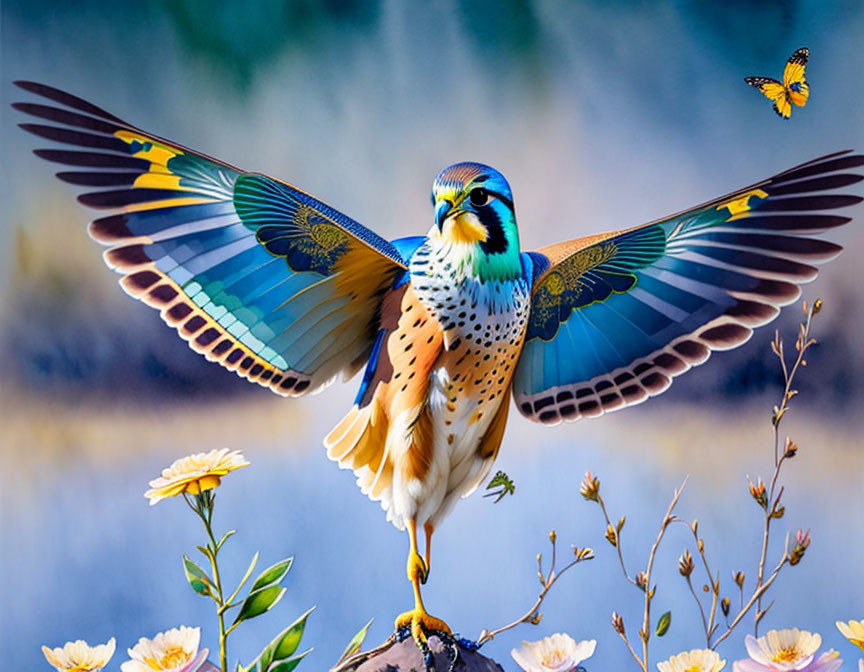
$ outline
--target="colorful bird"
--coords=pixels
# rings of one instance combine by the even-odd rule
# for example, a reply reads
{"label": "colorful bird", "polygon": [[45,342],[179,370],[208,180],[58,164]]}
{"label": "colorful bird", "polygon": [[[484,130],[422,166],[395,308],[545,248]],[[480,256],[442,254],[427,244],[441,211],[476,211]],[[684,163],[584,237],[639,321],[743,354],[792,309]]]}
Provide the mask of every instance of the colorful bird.
{"label": "colorful bird", "polygon": [[[478,163],[460,163],[442,170],[433,183],[434,222],[426,235],[388,241],[297,188],[267,176],[244,171],[138,129],[83,100],[40,83],[16,83],[49,103],[14,103],[15,109],[49,122],[21,124],[26,131],[75,149],[39,149],[37,156],[71,167],[59,179],[90,188],[77,199],[88,206],[116,211],[89,224],[90,236],[109,247],[104,256],[126,292],[152,306],[198,352],[247,379],[288,397],[318,392],[340,375],[350,377],[366,366],[354,406],[325,440],[328,456],[353,472],[362,491],[381,504],[393,524],[409,533],[408,577],[413,586],[415,607],[397,618],[397,628],[408,628],[422,649],[430,632],[450,633],[447,624],[425,612],[420,586],[428,577],[431,536],[458,499],[472,493],[489,473],[502,441],[512,395],[521,414],[546,425],[598,415],[643,401],[666,390],[674,377],[705,361],[712,351],[737,347],[800,295],[799,285],[816,277],[815,265],[837,256],[840,246],[811,236],[845,223],[851,218],[825,212],[860,202],[858,195],[821,194],[862,180],[847,170],[864,165],[864,156],[844,152],[822,157],[685,212],[635,228],[568,241],[533,252],[521,252],[511,187],[497,170]],[[425,531],[425,552],[418,545],[418,530]]]}
{"label": "colorful bird", "polygon": [[756,88],[772,102],[774,111],[784,119],[790,119],[792,110],[792,104],[801,107],[805,105],[809,97],[809,85],[805,78],[805,71],[809,56],[809,48],[798,48],[789,59],[785,67],[782,83],[770,77],[746,77],[744,82]]}

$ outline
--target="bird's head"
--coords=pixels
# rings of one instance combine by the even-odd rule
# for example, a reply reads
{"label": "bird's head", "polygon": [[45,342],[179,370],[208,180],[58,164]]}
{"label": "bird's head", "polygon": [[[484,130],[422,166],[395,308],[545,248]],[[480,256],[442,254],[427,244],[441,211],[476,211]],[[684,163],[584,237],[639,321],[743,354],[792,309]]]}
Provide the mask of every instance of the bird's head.
{"label": "bird's head", "polygon": [[492,167],[476,163],[466,162],[452,165],[440,172],[433,183],[432,198],[438,237],[444,242],[455,248],[467,249],[472,252],[475,273],[486,279],[510,279],[520,272],[518,232],[510,187],[505,178]]}

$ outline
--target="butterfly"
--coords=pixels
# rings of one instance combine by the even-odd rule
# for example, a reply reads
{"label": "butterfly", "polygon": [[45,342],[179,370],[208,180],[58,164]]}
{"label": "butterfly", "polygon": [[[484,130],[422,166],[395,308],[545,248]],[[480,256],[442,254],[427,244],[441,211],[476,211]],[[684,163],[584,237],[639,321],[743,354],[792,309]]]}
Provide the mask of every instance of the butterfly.
{"label": "butterfly", "polygon": [[774,103],[773,107],[775,112],[785,119],[791,118],[792,104],[799,106],[804,106],[809,98],[809,86],[805,79],[805,70],[809,55],[809,48],[798,48],[789,59],[785,67],[782,83],[772,78],[766,77],[746,77],[745,82],[754,87]]}

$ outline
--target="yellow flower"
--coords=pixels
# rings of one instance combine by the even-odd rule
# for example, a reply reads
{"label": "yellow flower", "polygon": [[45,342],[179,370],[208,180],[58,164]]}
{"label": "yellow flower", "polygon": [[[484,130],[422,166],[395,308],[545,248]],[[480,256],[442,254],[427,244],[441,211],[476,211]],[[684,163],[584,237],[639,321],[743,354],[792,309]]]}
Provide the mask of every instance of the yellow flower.
{"label": "yellow flower", "polygon": [[194,672],[202,666],[208,654],[208,649],[198,650],[200,639],[200,628],[181,626],[156,635],[152,640],[142,637],[135,646],[127,651],[130,659],[121,665],[121,672],[151,672],[155,671],[174,672]]}
{"label": "yellow flower", "polygon": [[63,648],[50,649],[46,646],[42,646],[43,653],[48,662],[59,672],[88,672],[100,670],[107,665],[115,651],[116,640],[112,637],[106,644],[90,647],[84,640],[78,640],[74,642],[67,642]]}
{"label": "yellow flower", "polygon": [[695,649],[688,652],[683,652],[671,657],[666,661],[657,664],[659,672],[718,672],[724,668],[726,661],[720,659],[719,655],[714,651],[709,649]]}
{"label": "yellow flower", "polygon": [[168,497],[173,497],[185,492],[195,495],[220,485],[222,476],[233,470],[250,465],[240,452],[224,448],[206,453],[199,453],[176,460],[170,467],[162,471],[162,476],[149,482],[151,489],[145,492],[145,497],[149,498],[151,506]]}
{"label": "yellow flower", "polygon": [[840,631],[851,643],[855,645],[864,652],[864,620],[858,621],[851,620],[847,623],[837,620],[836,625]]}

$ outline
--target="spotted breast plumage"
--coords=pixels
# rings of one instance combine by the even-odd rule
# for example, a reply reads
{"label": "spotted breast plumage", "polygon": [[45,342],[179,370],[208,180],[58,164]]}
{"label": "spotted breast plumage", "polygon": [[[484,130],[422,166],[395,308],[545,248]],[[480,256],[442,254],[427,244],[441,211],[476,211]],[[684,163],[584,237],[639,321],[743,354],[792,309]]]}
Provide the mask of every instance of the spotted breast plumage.
{"label": "spotted breast plumage", "polygon": [[[674,377],[705,361],[712,351],[737,347],[799,295],[801,284],[816,278],[816,265],[839,255],[840,246],[813,236],[851,220],[829,211],[861,202],[860,196],[834,192],[860,181],[864,156],[844,152],[822,157],[676,215],[634,228],[564,242],[533,252],[521,252],[511,187],[496,169],[477,163],[459,163],[443,170],[433,182],[434,222],[426,235],[388,241],[289,183],[237,168],[141,130],[82,99],[40,83],[16,83],[43,101],[15,103],[13,107],[42,121],[20,126],[63,147],[35,151],[44,159],[71,167],[57,177],[87,189],[78,199],[86,205],[115,211],[90,223],[90,236],[108,246],[104,261],[121,274],[123,290],[154,308],[195,350],[244,377],[287,397],[320,392],[340,374],[347,377],[364,370],[354,405],[325,439],[328,457],[354,472],[362,492],[383,505],[389,520],[409,533],[408,577],[414,589],[415,607],[397,619],[397,628],[408,628],[422,649],[430,632],[450,633],[447,624],[425,612],[420,587],[428,578],[431,535],[460,497],[470,494],[486,477],[502,443],[512,395],[521,414],[545,424],[595,416],[641,402],[666,390]],[[418,546],[419,530],[425,531],[425,553]]]}

